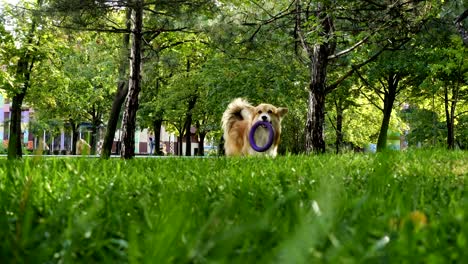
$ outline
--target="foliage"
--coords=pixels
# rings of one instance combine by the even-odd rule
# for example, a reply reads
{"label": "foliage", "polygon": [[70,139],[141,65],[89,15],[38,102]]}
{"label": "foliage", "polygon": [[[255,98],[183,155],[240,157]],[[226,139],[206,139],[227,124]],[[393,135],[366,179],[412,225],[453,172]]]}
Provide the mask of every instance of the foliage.
{"label": "foliage", "polygon": [[[419,88],[419,92],[412,94],[411,100],[420,106],[431,105],[430,109],[441,118],[446,125],[444,129],[446,142],[449,148],[453,148],[457,145],[462,148],[467,144],[462,141],[466,134],[465,130],[459,131],[464,125],[461,121],[468,110],[466,102],[468,101],[468,50],[454,29],[447,25],[447,21],[451,21],[453,14],[451,11],[445,11],[440,19],[433,21],[430,30],[421,35],[419,41],[421,47],[419,52],[424,56],[428,64],[427,68],[428,74]],[[429,36],[436,36],[430,43],[424,40]]]}
{"label": "foliage", "polygon": [[468,115],[464,114],[458,118],[458,124],[457,122],[455,137],[457,145],[460,148],[466,150],[468,149]]}
{"label": "foliage", "polygon": [[[188,100],[197,97],[196,104],[190,112],[193,118],[192,126],[199,125],[200,132],[207,132],[209,138],[220,140],[220,118],[227,104],[235,97],[245,97],[254,104],[265,102],[290,108],[284,122],[280,153],[299,153],[304,151],[305,129],[311,66],[298,36],[296,5],[289,1],[201,1],[178,1],[176,6],[168,1],[145,1],[143,82],[138,119],[140,129],[152,128],[155,120],[163,119],[168,131],[179,133],[184,124],[188,109]],[[329,44],[340,56],[331,55],[327,68],[326,85],[329,89],[326,94],[324,138],[330,148],[335,142],[336,102],[342,103],[344,116],[343,135],[346,144],[361,148],[376,140],[379,129],[381,115],[359,97],[356,91],[363,91],[355,74],[342,81],[342,77],[355,70],[384,47],[388,49],[381,56],[359,72],[376,90],[364,89],[369,102],[381,107],[379,95],[381,83],[391,70],[401,73],[401,93],[397,99],[398,104],[408,103],[418,109],[429,109],[439,116],[438,125],[443,124],[443,87],[453,88],[457,82],[460,89],[455,116],[455,137],[459,147],[465,146],[466,130],[466,52],[452,22],[464,10],[463,1],[344,1],[334,1],[297,1],[303,13],[302,30],[309,45]],[[3,91],[11,96],[20,82],[15,76],[15,66],[23,49],[33,50],[40,60],[35,64],[31,84],[25,101],[36,109],[36,122],[48,124],[55,119],[78,122],[95,120],[104,121],[109,117],[110,98],[116,87],[120,36],[126,32],[124,9],[132,5],[132,0],[106,1],[54,0],[44,2],[44,8],[36,11],[31,1],[25,1],[25,8],[5,7],[2,11],[0,30],[0,84]],[[390,122],[390,130],[403,132],[410,125],[410,142],[436,142],[424,137],[430,127],[422,125],[426,117],[415,112],[406,122],[422,117],[419,123],[406,124],[393,112]],[[41,48],[17,46],[28,34],[27,11],[41,15],[41,22],[53,23],[56,27],[50,29],[49,24],[40,28]],[[333,18],[334,29],[328,37],[321,33],[321,18],[315,11],[321,9]],[[15,28],[15,34],[11,34],[10,28]],[[191,68],[187,72],[187,61]],[[438,134],[437,141],[443,136]]]}
{"label": "foliage", "polygon": [[275,158],[135,159],[131,161],[88,159],[51,159],[38,157],[14,162],[0,161],[0,225],[0,257],[2,262],[59,262],[88,263],[92,262],[133,263],[206,263],[217,262],[242,263],[379,262],[460,262],[467,258],[466,252],[468,209],[465,181],[468,176],[468,157],[466,152],[434,150],[385,153],[374,155],[350,155],[288,156]]}
{"label": "foliage", "polygon": [[38,71],[42,73],[43,78],[35,78],[34,85],[39,88],[30,94],[29,100],[38,113],[37,118],[44,119],[59,118],[66,122],[71,120],[77,123],[87,121],[91,122],[95,115],[103,115],[110,107],[111,95],[115,88],[117,51],[115,45],[115,39],[105,34],[80,34],[62,31],[56,35],[57,40],[53,55],[45,62],[40,65]]}
{"label": "foliage", "polygon": [[407,133],[406,138],[410,147],[420,146],[420,147],[443,146],[446,135],[446,126],[444,122],[439,121],[439,116],[435,112],[425,109],[420,109],[412,107],[401,111],[402,118],[408,125],[410,129]]}
{"label": "foliage", "polygon": [[[352,107],[345,111],[344,114],[343,134],[345,142],[350,142],[357,147],[364,148],[370,143],[376,143],[380,120],[380,116],[375,114],[375,110],[372,105],[367,104],[364,98],[359,98],[357,102],[361,105],[358,107]],[[335,132],[330,124],[327,130],[327,141],[331,144],[335,139]]]}
{"label": "foliage", "polygon": [[44,19],[40,18],[37,13],[30,10],[38,7],[34,4],[25,1],[21,7],[6,5],[0,12],[2,15],[2,25],[0,29],[1,36],[0,47],[0,62],[2,66],[2,73],[0,83],[2,90],[11,98],[20,92],[25,84],[25,77],[20,71],[18,62],[27,55],[37,62],[43,60],[48,54],[49,49],[41,47],[46,47],[51,40],[50,28],[48,22]]}
{"label": "foliage", "polygon": [[305,138],[304,130],[305,116],[306,112],[296,105],[292,105],[288,104],[287,106],[289,110],[282,122],[282,126],[280,143],[278,151],[281,155],[286,153],[290,154],[294,154],[305,153],[305,146],[304,142]]}

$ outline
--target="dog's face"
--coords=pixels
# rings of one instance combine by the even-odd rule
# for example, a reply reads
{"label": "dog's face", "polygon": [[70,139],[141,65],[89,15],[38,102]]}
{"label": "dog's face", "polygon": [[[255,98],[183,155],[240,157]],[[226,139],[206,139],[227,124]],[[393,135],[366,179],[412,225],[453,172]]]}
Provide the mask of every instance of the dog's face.
{"label": "dog's face", "polygon": [[[278,144],[279,144],[281,131],[281,121],[284,116],[288,111],[288,109],[280,107],[278,108],[270,104],[260,104],[254,108],[253,106],[251,125],[252,125],[259,121],[268,122],[272,125],[274,133],[273,144],[267,151],[262,153],[273,156],[276,156]],[[264,146],[268,141],[270,137],[270,133],[266,126],[261,126],[262,128],[256,130],[254,137],[257,146]],[[252,149],[250,154],[259,154]]]}
{"label": "dog's face", "polygon": [[280,124],[282,119],[284,116],[288,111],[288,110],[289,109],[280,107],[278,108],[270,104],[261,104],[253,108],[252,113],[252,123],[254,123],[258,121],[263,121],[271,123],[276,129]]}

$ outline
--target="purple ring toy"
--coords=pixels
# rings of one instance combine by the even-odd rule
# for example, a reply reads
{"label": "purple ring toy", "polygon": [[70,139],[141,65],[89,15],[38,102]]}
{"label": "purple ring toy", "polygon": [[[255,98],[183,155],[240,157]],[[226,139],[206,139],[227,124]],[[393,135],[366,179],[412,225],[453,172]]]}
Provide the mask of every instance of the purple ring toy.
{"label": "purple ring toy", "polygon": [[[257,121],[252,127],[249,134],[249,140],[250,144],[255,151],[259,152],[263,152],[270,148],[273,142],[274,135],[274,131],[272,126],[269,122],[261,121]],[[268,129],[269,133],[269,137],[267,142],[264,146],[260,147],[256,145],[254,136],[255,134],[256,129],[261,125],[266,126]]]}

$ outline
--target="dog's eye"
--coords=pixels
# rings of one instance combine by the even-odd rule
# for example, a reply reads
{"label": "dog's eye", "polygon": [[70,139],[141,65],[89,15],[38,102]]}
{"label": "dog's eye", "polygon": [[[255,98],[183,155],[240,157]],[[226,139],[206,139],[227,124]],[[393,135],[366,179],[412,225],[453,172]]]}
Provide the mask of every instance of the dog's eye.
{"label": "dog's eye", "polygon": [[268,113],[271,114],[272,114],[273,111],[272,110],[268,110]]}
{"label": "dog's eye", "polygon": [[259,109],[258,114],[262,114],[262,111],[260,110]]}

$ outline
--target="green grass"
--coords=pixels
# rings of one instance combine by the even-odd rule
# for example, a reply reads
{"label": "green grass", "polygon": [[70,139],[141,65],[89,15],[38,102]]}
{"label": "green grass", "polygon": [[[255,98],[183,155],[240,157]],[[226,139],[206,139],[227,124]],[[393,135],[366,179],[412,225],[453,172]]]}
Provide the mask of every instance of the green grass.
{"label": "green grass", "polygon": [[468,153],[441,151],[411,151],[404,153],[390,153],[374,155],[356,155],[292,156],[273,158],[234,158],[188,159],[181,158],[120,160],[76,159],[27,159],[16,162],[0,161],[0,263],[291,263],[439,263],[460,262],[468,259],[468,201],[465,182],[468,175]]}

